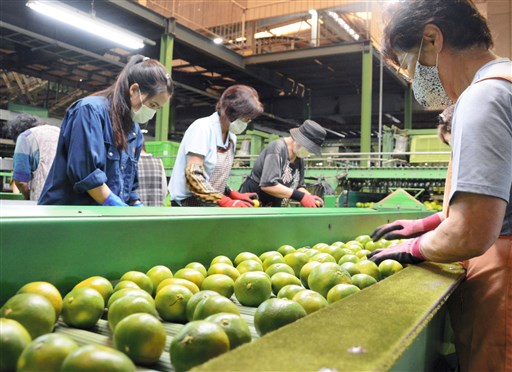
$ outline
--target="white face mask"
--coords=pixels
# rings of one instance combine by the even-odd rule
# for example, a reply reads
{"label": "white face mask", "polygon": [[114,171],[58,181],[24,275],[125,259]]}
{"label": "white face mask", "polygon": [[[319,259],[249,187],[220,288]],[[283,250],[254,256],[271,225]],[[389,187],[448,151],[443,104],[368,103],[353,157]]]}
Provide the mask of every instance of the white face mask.
{"label": "white face mask", "polygon": [[304,158],[308,157],[311,153],[304,147],[300,145],[297,145],[297,147],[294,147],[294,151],[295,155],[299,158]]}
{"label": "white face mask", "polygon": [[229,131],[234,134],[237,135],[238,135],[244,132],[248,125],[249,121],[246,122],[240,119],[236,119],[236,120],[230,123]]}
{"label": "white face mask", "polygon": [[437,58],[435,66],[424,66],[419,63],[419,57],[423,42],[423,38],[420,45],[420,50],[416,64],[412,85],[415,98],[423,107],[431,109],[441,110],[452,104],[451,100],[448,96],[442,84],[439,75]]}
{"label": "white face mask", "polygon": [[141,108],[137,111],[134,111],[132,107],[131,112],[131,116],[132,120],[138,123],[145,123],[152,119],[156,112],[156,110],[152,109],[142,103],[141,92],[139,88],[139,96],[141,104]]}

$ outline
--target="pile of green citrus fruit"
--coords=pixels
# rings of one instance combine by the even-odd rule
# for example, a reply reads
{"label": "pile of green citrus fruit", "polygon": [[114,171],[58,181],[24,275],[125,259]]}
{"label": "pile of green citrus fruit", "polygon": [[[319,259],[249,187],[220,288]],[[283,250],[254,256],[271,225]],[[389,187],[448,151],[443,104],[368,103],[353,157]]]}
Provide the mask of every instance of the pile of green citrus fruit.
{"label": "pile of green citrus fruit", "polygon": [[[385,260],[378,266],[365,256],[373,251],[397,243],[383,240],[374,243],[368,235],[362,235],[348,242],[318,243],[311,247],[295,247],[287,245],[257,255],[251,252],[241,252],[235,257],[215,256],[208,265],[193,261],[174,272],[164,265],[153,266],[147,272],[127,271],[115,283],[99,275],[87,278],[78,283],[63,297],[55,286],[47,282],[33,282],[25,285],[3,305],[0,311],[0,370],[78,370],[85,364],[96,370],[114,368],[125,371],[135,370],[136,366],[151,366],[158,363],[167,345],[171,362],[176,371],[184,371],[252,340],[250,328],[254,325],[256,332],[262,336],[354,294],[401,270],[403,265],[394,260]],[[111,333],[111,347],[96,345],[79,346],[71,337],[58,332],[60,326],[93,331],[101,318],[107,323]],[[168,336],[164,324],[168,322],[181,324],[178,333],[166,344]],[[255,308],[253,322],[248,323],[241,315],[240,305]]]}

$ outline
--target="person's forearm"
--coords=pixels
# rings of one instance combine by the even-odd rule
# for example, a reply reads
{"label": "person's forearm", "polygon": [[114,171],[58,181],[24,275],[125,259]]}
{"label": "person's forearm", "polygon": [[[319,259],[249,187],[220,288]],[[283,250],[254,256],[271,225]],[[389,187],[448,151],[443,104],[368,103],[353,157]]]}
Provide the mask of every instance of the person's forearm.
{"label": "person's forearm", "polygon": [[104,184],[100,186],[86,191],[89,193],[89,194],[98,204],[103,205],[103,204],[111,192],[110,188],[105,184]]}
{"label": "person's forearm", "polygon": [[499,236],[506,206],[505,202],[501,199],[473,194],[466,194],[458,199],[466,199],[451,206],[449,216],[434,230],[425,234],[421,241],[421,251],[428,260],[436,262],[453,262],[478,256],[484,253],[496,240]]}
{"label": "person's forearm", "polygon": [[267,186],[261,187],[261,190],[268,194],[277,198],[290,198],[294,190],[281,184],[276,184],[278,185],[271,186]]}
{"label": "person's forearm", "polygon": [[15,180],[14,182],[19,191],[20,192],[21,192],[26,200],[29,200],[30,198],[30,190],[29,185],[27,182],[23,182]]}

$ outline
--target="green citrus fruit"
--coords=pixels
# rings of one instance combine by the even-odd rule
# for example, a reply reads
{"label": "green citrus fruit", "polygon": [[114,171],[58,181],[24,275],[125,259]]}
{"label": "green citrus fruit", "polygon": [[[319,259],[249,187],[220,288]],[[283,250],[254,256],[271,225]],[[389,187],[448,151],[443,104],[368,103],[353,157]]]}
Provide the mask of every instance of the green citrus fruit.
{"label": "green citrus fruit", "polygon": [[327,295],[327,299],[328,303],[332,303],[339,300],[343,299],[361,290],[356,286],[352,284],[341,283],[343,284],[338,284],[331,288],[328,293]]}
{"label": "green citrus fruit", "polygon": [[293,301],[297,302],[303,307],[307,314],[310,314],[323,308],[328,306],[328,302],[323,296],[316,292],[311,290],[306,289],[299,292],[293,297]]}
{"label": "green citrus fruit", "polygon": [[300,279],[303,286],[307,289],[309,289],[308,280],[308,278],[313,268],[321,264],[320,262],[316,261],[313,261],[309,262],[303,266],[300,272]]}
{"label": "green citrus fruit", "polygon": [[285,286],[290,284],[301,285],[301,280],[294,275],[286,272],[276,272],[271,278],[272,291],[276,296],[280,290]]}
{"label": "green citrus fruit", "polygon": [[293,246],[289,245],[281,245],[277,250],[283,257],[290,253],[294,252],[296,250]]}
{"label": "green citrus fruit", "polygon": [[253,307],[257,306],[270,297],[272,292],[270,278],[262,272],[246,272],[248,273],[241,274],[239,278],[235,281],[234,288],[235,295],[240,304]]}
{"label": "green citrus fruit", "polygon": [[152,303],[154,303],[154,300],[149,293],[141,289],[131,288],[123,288],[113,293],[113,294],[109,299],[108,304],[107,302],[107,307],[110,308],[113,303],[117,300],[121,298],[126,296],[133,297],[142,297],[146,299]]}
{"label": "green citrus fruit", "polygon": [[47,298],[53,306],[56,313],[56,322],[62,310],[62,297],[59,291],[53,284],[46,282],[40,281],[34,282],[28,283],[23,286],[18,290],[17,294],[24,293],[32,293],[41,295]]}
{"label": "green citrus fruit", "polygon": [[163,325],[157,318],[152,315],[144,313],[135,313],[126,317],[119,322],[115,328],[113,339],[113,344],[115,348],[129,356],[132,361],[139,365],[150,365],[156,363],[164,350],[167,336]]}
{"label": "green citrus fruit", "polygon": [[357,267],[357,264],[352,262],[345,262],[341,264],[340,267],[345,270],[352,276],[356,274],[359,274],[360,272]]}
{"label": "green citrus fruit", "polygon": [[372,239],[370,235],[360,235],[356,237],[355,240],[356,241],[362,244],[363,246],[368,242],[372,241]]}
{"label": "green citrus fruit", "polygon": [[102,296],[104,300],[104,303],[107,303],[109,298],[113,292],[113,287],[110,281],[104,277],[98,276],[94,276],[86,279],[78,283],[74,288],[83,288],[87,287],[92,288],[98,291]]}
{"label": "green citrus fruit", "polygon": [[62,319],[69,326],[82,329],[89,329],[96,325],[96,324],[103,314],[105,306],[103,296],[95,289],[91,287],[76,287],[66,295],[63,300]]}
{"label": "green citrus fruit", "polygon": [[373,277],[378,281],[380,280],[381,276],[380,277],[380,272],[378,267],[377,264],[372,261],[365,259],[367,260],[360,260],[357,264],[356,262],[356,266],[360,273],[367,274]]}
{"label": "green citrus fruit", "polygon": [[229,343],[229,339],[222,327],[212,322],[200,320],[190,322],[180,329],[180,330],[172,339],[169,352],[172,365],[177,372],[186,371],[215,357],[228,351],[230,347]]}
{"label": "green citrus fruit", "polygon": [[193,294],[189,289],[183,286],[170,284],[170,285],[166,286],[159,291],[155,298],[155,306],[160,316],[164,321],[185,322],[187,321],[186,312],[187,303]]}
{"label": "green citrus fruit", "polygon": [[70,354],[65,358],[60,371],[63,372],[83,372],[98,371],[121,372],[133,372],[137,369],[128,356],[121,352],[109,347],[101,345],[87,345],[79,348]]}
{"label": "green citrus fruit", "polygon": [[324,253],[320,252],[309,258],[309,262],[313,261],[317,261],[321,263],[328,262],[336,263],[334,262],[336,262],[334,258],[334,257],[327,253]]}
{"label": "green citrus fruit", "polygon": [[230,347],[230,351],[241,345],[250,342],[252,338],[249,328],[246,322],[239,316],[235,314],[229,313],[220,313],[209,316],[205,320],[220,325],[227,335],[229,339]]}
{"label": "green citrus fruit", "polygon": [[274,264],[281,263],[285,263],[284,257],[283,256],[279,254],[279,255],[274,254],[274,255],[267,256],[263,262],[263,270],[265,271],[271,266]]}
{"label": "green citrus fruit", "polygon": [[305,253],[308,257],[309,258],[310,258],[319,253],[320,253],[320,251],[316,249],[310,248],[299,248],[301,249],[300,253],[301,252]]}
{"label": "green citrus fruit", "polygon": [[294,275],[294,270],[288,265],[284,263],[277,263],[270,265],[265,271],[265,273],[270,277],[279,272],[285,272]]}
{"label": "green citrus fruit", "polygon": [[22,293],[9,298],[0,310],[0,317],[12,319],[20,323],[28,332],[33,340],[41,335],[52,332],[55,322],[55,311],[50,301],[45,297],[40,295],[29,293]]}
{"label": "green citrus fruit", "polygon": [[239,253],[235,258],[233,262],[234,264],[234,266],[238,266],[241,262],[248,260],[254,260],[262,264],[262,262],[260,258],[255,254],[250,252],[241,252],[243,253]]}
{"label": "green citrus fruit", "polygon": [[166,266],[162,265],[158,265],[149,269],[146,273],[146,274],[150,279],[153,285],[153,295],[155,295],[156,290],[161,282],[166,279],[174,277],[172,271]]}
{"label": "green citrus fruit", "polygon": [[196,270],[200,272],[205,278],[207,275],[207,271],[206,267],[202,264],[198,262],[190,262],[184,267],[187,268],[191,268]]}
{"label": "green citrus fruit", "polygon": [[24,349],[31,343],[31,336],[22,324],[13,319],[4,318],[0,318],[0,371],[15,371],[17,362]]}
{"label": "green citrus fruit", "polygon": [[136,313],[147,313],[156,317],[158,316],[157,312],[155,308],[155,304],[142,297],[123,297],[113,302],[108,311],[108,316],[107,316],[110,329],[114,331],[117,324],[123,319],[129,315]]}
{"label": "green citrus fruit", "polygon": [[257,261],[253,260],[245,260],[240,263],[236,268],[240,274],[251,271],[258,271],[263,272],[263,267],[261,263]]}
{"label": "green citrus fruit", "polygon": [[[119,281],[114,287],[114,292],[112,295],[116,292],[122,289],[130,288],[133,289],[140,289],[140,287],[135,283],[131,281],[125,280],[121,280],[123,281]],[[112,296],[108,299],[110,300],[110,299]]]}
{"label": "green citrus fruit", "polygon": [[274,251],[267,251],[261,254],[259,257],[262,263],[266,260],[265,259],[271,256],[275,256],[275,255],[283,257],[283,255],[277,251],[273,250]]}
{"label": "green citrus fruit", "polygon": [[359,258],[354,254],[346,254],[342,256],[338,262],[339,265],[342,265],[343,263],[350,262],[355,263],[359,262]]}
{"label": "green citrus fruit", "polygon": [[188,301],[186,307],[186,317],[188,321],[192,321],[195,309],[198,303],[205,298],[212,296],[219,296],[219,293],[216,292],[211,290],[202,290],[192,295],[194,296],[192,296]]}
{"label": "green citrus fruit", "polygon": [[328,244],[324,243],[317,243],[311,247],[313,248],[311,249],[315,249],[321,251],[323,251],[321,250],[329,246]]}
{"label": "green citrus fruit", "polygon": [[230,276],[222,274],[212,274],[214,275],[207,276],[203,282],[200,290],[210,290],[214,291],[223,296],[230,299],[234,292],[234,280]]}
{"label": "green citrus fruit", "polygon": [[210,263],[210,267],[215,264],[220,263],[224,263],[234,266],[233,263],[229,257],[223,255],[219,255],[219,256],[214,257]]}
{"label": "green citrus fruit", "polygon": [[295,294],[296,294],[301,291],[306,290],[302,285],[289,284],[281,288],[277,295],[278,298],[286,298],[292,300]]}
{"label": "green citrus fruit", "polygon": [[337,262],[344,254],[344,248],[341,247],[336,245],[329,245],[321,250],[319,251],[322,253],[326,253],[333,257],[334,258],[334,262]]}
{"label": "green citrus fruit", "polygon": [[284,256],[284,259],[285,263],[289,265],[294,271],[295,276],[299,278],[301,268],[308,262],[309,258],[307,254],[303,252],[295,251]]}
{"label": "green citrus fruit", "polygon": [[211,315],[223,312],[228,313],[232,313],[240,316],[240,312],[238,308],[232,301],[225,297],[221,296],[211,296],[201,300],[196,306],[193,317],[193,320],[202,320],[206,318]]}
{"label": "green citrus fruit", "polygon": [[309,288],[321,294],[325,299],[328,292],[331,288],[337,284],[346,283],[351,284],[351,278],[348,272],[342,269],[338,264],[329,262],[327,263],[323,263],[313,268],[308,278],[308,282]]}
{"label": "green citrus fruit", "polygon": [[378,268],[382,278],[386,278],[402,270],[403,268],[402,264],[399,262],[395,260],[391,259],[386,259],[379,264]]}
{"label": "green citrus fruit", "polygon": [[153,294],[153,282],[151,278],[147,275],[145,273],[137,271],[128,271],[121,276],[120,280],[127,280],[135,282],[140,288],[147,292],[151,295]]}
{"label": "green citrus fruit", "polygon": [[192,282],[197,285],[198,288],[200,288],[203,281],[205,277],[202,273],[197,270],[190,268],[183,268],[179,270],[174,274],[174,278],[179,278],[191,281]]}
{"label": "green citrus fruit", "polygon": [[176,278],[172,277],[174,278],[169,278],[162,281],[158,286],[156,292],[156,294],[164,287],[171,284],[177,285],[181,285],[187,287],[192,293],[196,293],[199,292],[200,288],[194,283],[189,280],[180,278]]}
{"label": "green citrus fruit", "polygon": [[216,274],[223,274],[228,276],[232,278],[234,282],[237,278],[238,278],[240,274],[236,268],[231,265],[224,263],[217,263],[210,266],[207,272],[207,276],[210,276]]}
{"label": "green citrus fruit", "polygon": [[352,278],[352,284],[356,285],[358,288],[363,289],[377,283],[376,279],[370,275],[362,273],[351,276],[353,277]]}
{"label": "green citrus fruit", "polygon": [[67,356],[79,348],[78,344],[68,336],[56,333],[51,333],[39,337],[32,341],[28,347],[24,349],[17,362],[17,372],[27,371],[59,371],[64,360]]}
{"label": "green citrus fruit", "polygon": [[301,305],[294,301],[282,298],[271,298],[260,304],[255,313],[254,318],[254,323],[257,333],[262,336],[281,327],[291,323],[307,315],[307,313]]}

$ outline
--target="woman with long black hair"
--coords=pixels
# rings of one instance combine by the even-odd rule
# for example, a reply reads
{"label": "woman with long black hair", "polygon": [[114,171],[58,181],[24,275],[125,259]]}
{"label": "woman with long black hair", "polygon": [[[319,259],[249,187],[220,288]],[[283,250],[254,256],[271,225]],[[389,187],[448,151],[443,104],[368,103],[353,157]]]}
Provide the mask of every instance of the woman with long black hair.
{"label": "woman with long black hair", "polygon": [[168,102],[172,94],[173,86],[170,74],[160,62],[140,55],[134,55],[120,73],[114,84],[104,90],[77,101],[68,110],[63,120],[56,156],[38,203],[42,205],[93,205],[116,206],[142,206],[137,190],[138,186],[138,169],[137,165],[143,143],[143,136],[138,125],[148,121],[154,116],[155,112]]}

